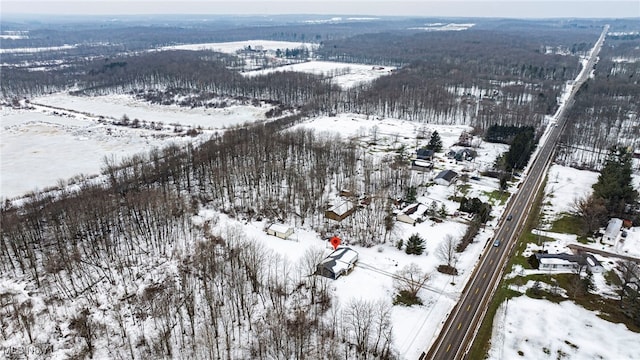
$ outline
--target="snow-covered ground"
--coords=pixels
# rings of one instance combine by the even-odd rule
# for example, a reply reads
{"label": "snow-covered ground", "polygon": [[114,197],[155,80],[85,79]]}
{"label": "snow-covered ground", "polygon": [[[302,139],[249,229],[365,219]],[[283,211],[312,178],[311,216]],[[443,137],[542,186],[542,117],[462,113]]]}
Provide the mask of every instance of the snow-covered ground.
{"label": "snow-covered ground", "polygon": [[125,114],[132,120],[136,118],[147,123],[160,122],[169,125],[177,124],[185,126],[202,127],[203,129],[218,130],[232,126],[245,124],[265,119],[264,113],[271,107],[258,107],[246,105],[239,106],[237,105],[224,108],[187,108],[176,105],[157,105],[136,99],[130,95],[114,95],[90,97],[86,96],[73,96],[63,93],[59,93],[32,99],[33,103],[42,104],[110,118],[119,119]]}
{"label": "snow-covered ground", "polygon": [[[171,143],[184,143],[208,138],[213,131],[220,131],[227,127],[264,120],[268,107],[232,106],[221,109],[192,109],[170,106],[153,105],[126,95],[117,95],[94,97],[78,97],[65,94],[54,94],[34,99],[33,102],[71,111],[57,110],[36,105],[33,109],[15,109],[8,107],[0,108],[1,120],[0,136],[2,140],[0,144],[0,197],[12,198],[34,190],[57,185],[59,180],[66,180],[81,174],[89,176],[98,174],[106,158],[118,160],[154,148],[160,148]],[[126,114],[131,120],[138,119],[147,123],[163,123],[166,127],[162,130],[137,129],[100,122],[100,118],[116,120]],[[201,127],[206,130],[197,138],[174,132],[174,123],[182,126]]]}
{"label": "snow-covered ground", "polygon": [[575,200],[585,198],[591,195],[592,191],[592,185],[596,183],[599,173],[586,170],[580,170],[569,167],[557,165],[552,165],[548,173],[547,182],[545,189],[544,211],[548,216],[548,220],[552,221],[562,214],[572,212]]}
{"label": "snow-covered ground", "polygon": [[248,40],[244,41],[191,44],[168,46],[160,48],[159,50],[190,50],[195,51],[206,50],[210,50],[223,53],[234,54],[249,47],[254,50],[267,51],[272,51],[289,49],[306,48],[311,51],[315,49],[319,46],[316,44],[300,42],[279,41],[263,40]]}
{"label": "snow-covered ground", "polygon": [[286,71],[303,72],[330,77],[334,83],[344,88],[349,88],[360,84],[369,82],[381,76],[390,74],[395,68],[391,67],[376,66],[324,61],[310,61],[302,63],[282,66],[267,69],[244,72],[241,74],[248,76],[262,75],[275,72]]}
{"label": "snow-covered ground", "polygon": [[[442,263],[436,256],[436,250],[447,234],[458,238],[464,233],[466,226],[456,220],[437,223],[428,220],[415,226],[397,223],[393,234],[399,238],[406,239],[412,234],[417,233],[426,240],[426,255],[408,255],[391,244],[384,244],[368,248],[349,245],[358,252],[359,259],[355,269],[348,276],[343,276],[332,282],[333,303],[346,304],[353,299],[379,300],[392,302],[394,291],[392,275],[406,265],[416,263],[422,270],[432,275],[425,288],[419,294],[425,305],[408,307],[394,306],[391,314],[395,347],[402,359],[416,359],[428,346],[436,335],[440,325],[456,302],[464,284],[471,272],[480,252],[493,234],[490,230],[481,232],[477,241],[470,245],[457,261],[457,267],[460,271],[459,275],[454,277],[438,273],[435,268]],[[296,228],[294,234],[287,240],[267,235],[264,230],[267,224],[260,222],[243,223],[212,211],[201,213],[204,218],[217,216],[221,228],[237,227],[250,238],[257,240],[268,248],[294,262],[304,254],[306,249],[314,247],[323,247],[326,256],[333,250],[328,241],[323,239],[314,231]]]}
{"label": "snow-covered ground", "polygon": [[[132,119],[189,125],[220,124],[230,125],[241,121],[256,121],[262,108],[237,108],[236,113],[217,115],[207,114],[201,109],[194,109],[198,114],[175,107],[150,105],[127,96],[81,97],[57,94],[36,99],[32,102],[73,110],[73,113],[38,107],[33,110],[4,108],[2,121],[2,196],[16,196],[35,188],[56,185],[57,179],[70,177],[79,173],[92,174],[99,172],[105,156],[119,158],[176,140],[172,137],[154,137],[152,131],[113,126],[97,122],[96,118],[100,116],[118,119],[125,113]],[[352,273],[332,283],[337,303],[347,304],[351,299],[380,299],[391,302],[394,294],[392,275],[407,264],[416,263],[422,270],[431,274],[431,278],[420,295],[425,305],[410,307],[394,306],[392,316],[396,349],[403,359],[417,358],[437,334],[440,325],[455,302],[481,251],[493,233],[490,227],[461,255],[456,265],[461,274],[454,277],[437,273],[436,268],[441,262],[436,255],[436,250],[447,234],[459,239],[466,229],[465,218],[451,217],[449,221],[438,223],[428,220],[415,226],[397,223],[393,233],[394,239],[407,239],[412,233],[418,233],[426,240],[427,256],[408,255],[394,246],[393,242],[370,248],[353,247],[359,252],[359,264]],[[319,132],[333,132],[340,128],[339,136],[345,139],[355,138],[367,143],[375,133],[379,143],[371,149],[372,153],[381,156],[385,154],[384,148],[395,148],[404,143],[408,154],[412,153],[417,145],[426,145],[427,138],[416,144],[416,136],[419,131],[439,131],[445,148],[453,145],[468,127],[427,125],[394,119],[378,119],[352,114],[312,119],[298,126],[312,128]],[[241,227],[248,237],[258,239],[268,247],[295,262],[308,247],[324,247],[327,255],[330,251],[329,244],[310,229],[298,228],[289,241],[266,235],[263,222],[245,223],[227,218],[223,223]],[[418,200],[427,204],[435,200],[445,205],[449,214],[454,214],[458,205],[448,199],[452,194],[453,188],[438,185],[419,195]],[[507,147],[478,142],[478,164],[491,162]],[[472,191],[492,191],[498,187],[497,182],[486,181],[471,185]],[[466,165],[443,158],[436,167],[460,169]],[[416,177],[415,182],[425,182]]]}
{"label": "snow-covered ground", "polygon": [[[2,108],[1,174],[2,196],[13,197],[35,188],[55,185],[58,178],[67,178],[80,173],[92,174],[99,172],[104,156],[122,157],[174,141],[194,141],[188,138],[174,137],[162,132],[163,137],[152,131],[112,126],[95,121],[101,116],[116,119],[125,114],[131,119],[137,118],[142,121],[205,127],[211,131],[242,123],[262,120],[267,108],[242,106],[219,109],[185,109],[174,106],[155,106],[123,95],[91,98],[56,94],[32,100],[33,102],[73,110],[73,113],[59,112],[56,116],[51,109],[37,107],[33,110]],[[448,221],[439,224],[429,220],[414,226],[397,222],[393,234],[394,239],[405,239],[416,232],[426,240],[427,255],[409,255],[395,248],[392,242],[369,248],[353,247],[359,254],[359,265],[347,276],[342,277],[332,283],[336,303],[345,303],[358,298],[391,301],[394,293],[392,275],[407,264],[414,263],[432,275],[426,286],[419,294],[425,305],[409,307],[394,306],[392,313],[394,346],[402,359],[415,359],[426,350],[454,305],[482,250],[492,237],[496,219],[488,225],[458,259],[456,265],[461,273],[455,277],[438,273],[435,269],[441,262],[434,253],[447,234],[459,239],[465,231],[465,218],[450,216]],[[496,335],[492,342],[491,359],[527,358],[546,358],[545,347],[553,357],[562,355],[572,359],[593,358],[593,354],[603,354],[604,358],[632,358],[637,352],[638,335],[599,319],[596,315],[568,302],[559,305],[521,297],[509,301],[504,316],[496,318]],[[458,141],[461,132],[472,130],[465,126],[443,126],[349,114],[340,114],[334,117],[317,117],[296,126],[359,141],[375,156],[384,156],[392,149],[405,148],[407,154],[428,143],[429,137],[417,141],[417,134],[438,131],[446,150]],[[331,248],[317,233],[306,228],[298,228],[288,241],[265,234],[265,222],[241,222],[209,210],[200,216],[220,216],[220,224],[238,226],[245,234],[292,261],[296,261],[309,247],[323,247],[327,255]],[[546,191],[547,212],[553,214],[569,211],[574,198],[588,194],[598,174],[559,166],[552,166]],[[433,172],[421,173],[412,170],[412,181],[419,184],[431,179],[440,169],[452,169],[473,174],[491,165],[499,154],[507,150],[507,146],[474,141],[478,155],[474,162],[457,162],[440,156]],[[434,200],[444,204],[451,216],[458,208],[450,199],[454,188],[434,185],[418,196],[418,200],[427,204]],[[497,179],[482,178],[470,182],[469,194],[486,201],[486,193],[498,189]],[[545,244],[546,248],[562,252],[567,244],[576,241],[572,236],[553,236],[560,240]],[[631,249],[640,249],[640,229],[631,229],[625,246]],[[603,334],[615,334],[615,340],[601,341]],[[501,213],[503,206],[499,205],[493,207],[496,215]],[[594,338],[583,337],[585,326]]]}
{"label": "snow-covered ground", "polygon": [[[241,72],[245,76],[254,76],[287,71],[310,73],[330,77],[334,83],[344,88],[348,88],[371,81],[381,76],[390,74],[395,68],[391,67],[312,60],[294,64],[290,64],[262,69]],[[248,40],[233,42],[189,44],[163,47],[158,50],[211,50],[231,54],[237,54],[249,48],[262,54],[274,64],[287,61],[276,57],[276,50],[282,51],[304,48],[312,54],[319,45],[311,43],[261,40]],[[255,65],[251,60],[247,58],[247,64],[250,68]],[[251,53],[243,55],[251,57]]]}
{"label": "snow-covered ground", "polygon": [[[629,330],[624,325],[608,322],[598,317],[596,313],[585,309],[569,300],[556,304],[549,301],[532,299],[526,296],[521,296],[501,304],[494,321],[489,359],[544,359],[548,358],[573,359],[635,359],[640,349],[640,335]],[[548,224],[563,213],[571,212],[574,199],[591,195],[592,185],[597,181],[598,173],[556,165],[550,167],[546,186],[543,210]],[[533,234],[538,234],[552,240],[538,244],[529,244],[521,256],[527,257],[539,250],[545,250],[551,253],[571,253],[570,244],[578,244],[576,235],[554,233],[546,231],[535,230]],[[600,243],[585,245],[598,249],[633,256],[640,256],[640,227],[627,229],[627,238],[621,242],[619,237],[614,245],[607,245]],[[593,274],[595,292],[605,297],[617,296],[614,288],[606,283],[603,272]],[[544,273],[540,270],[526,270],[517,265],[507,277],[513,277]],[[593,254],[601,263],[606,272],[615,266],[617,259]],[[532,286],[532,280],[526,286],[511,288],[523,292],[526,288]],[[638,177],[634,176],[635,183]]]}
{"label": "snow-covered ground", "polygon": [[558,304],[543,300],[534,299],[524,296],[520,296],[502,304],[494,321],[494,334],[489,358],[497,360],[520,359],[570,359],[574,360],[591,359],[638,359],[640,336],[636,333],[629,331],[624,325],[611,323],[600,318],[595,314],[569,301],[564,301]]}

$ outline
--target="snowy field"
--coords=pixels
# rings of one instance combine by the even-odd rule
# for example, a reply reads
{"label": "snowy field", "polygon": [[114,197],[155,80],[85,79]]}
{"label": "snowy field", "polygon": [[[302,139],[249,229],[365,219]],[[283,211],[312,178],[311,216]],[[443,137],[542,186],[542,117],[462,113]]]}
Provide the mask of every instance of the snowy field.
{"label": "snowy field", "polygon": [[331,78],[334,83],[344,88],[349,88],[360,84],[369,82],[381,76],[390,74],[395,68],[378,66],[345,63],[322,61],[310,61],[302,63],[282,66],[274,68],[244,72],[242,74],[246,76],[251,76],[262,75],[270,73],[288,71],[309,73],[323,76]]}
{"label": "snowy field", "polygon": [[132,120],[136,118],[147,123],[160,122],[169,125],[177,124],[185,126],[199,127],[209,130],[219,130],[232,126],[246,124],[265,119],[264,113],[271,107],[257,107],[245,105],[239,106],[231,106],[224,108],[188,108],[175,105],[158,105],[139,100],[130,95],[116,95],[89,97],[85,96],[73,96],[63,93],[34,98],[33,103],[62,108],[84,113],[116,119],[120,119],[125,114]]}
{"label": "snowy field", "polygon": [[[287,71],[310,73],[331,78],[334,83],[344,88],[348,88],[371,81],[381,76],[390,74],[395,68],[389,67],[322,61],[307,61],[301,63],[284,65],[263,69],[241,72],[245,76],[254,76]],[[163,47],[158,50],[209,50],[231,54],[236,54],[248,48],[264,52],[264,56],[275,64],[287,60],[276,58],[276,51],[278,50],[306,48],[311,53],[318,48],[317,44],[297,42],[259,40],[248,40],[246,41],[179,45]],[[251,67],[252,61],[247,58],[247,64]]]}
{"label": "snowy field", "polygon": [[[220,131],[227,127],[264,120],[264,114],[270,107],[232,106],[223,109],[185,108],[174,106],[153,105],[124,95],[93,97],[77,97],[66,94],[56,94],[34,99],[32,103],[40,103],[48,106],[38,106],[31,110],[5,107],[1,109],[0,180],[0,198],[14,198],[36,189],[42,190],[81,174],[89,176],[99,174],[106,158],[117,160],[155,148],[160,148],[172,143],[183,143],[197,141],[207,138],[215,131]],[[166,126],[162,130],[136,129],[99,122],[100,117],[113,120],[121,118],[125,114],[132,120],[136,118],[147,123],[162,123]],[[194,138],[175,133],[172,123],[187,127],[199,126],[206,130],[199,137]],[[53,109],[48,107],[64,108],[69,111]]]}
{"label": "snowy field", "polygon": [[228,42],[208,43],[188,44],[162,47],[158,50],[189,50],[193,51],[210,50],[223,53],[234,54],[249,47],[254,50],[275,51],[279,49],[283,50],[288,49],[306,48],[311,51],[317,48],[317,44],[298,42],[259,40],[245,40],[247,41]]}
{"label": "snowy field", "polygon": [[57,185],[59,180],[67,180],[80,174],[89,175],[99,174],[105,157],[119,159],[156,147],[160,147],[176,140],[173,136],[161,138],[142,130],[135,131],[127,128],[104,126],[96,122],[58,116],[52,114],[25,110],[16,110],[5,108],[2,112],[2,121],[0,151],[0,197],[13,198],[34,190]]}

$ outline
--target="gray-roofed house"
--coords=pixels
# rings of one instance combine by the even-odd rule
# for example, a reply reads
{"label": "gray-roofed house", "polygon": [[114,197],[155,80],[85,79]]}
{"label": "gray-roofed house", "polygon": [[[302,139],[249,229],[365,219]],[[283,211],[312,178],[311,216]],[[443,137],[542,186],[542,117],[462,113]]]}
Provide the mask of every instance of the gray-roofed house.
{"label": "gray-roofed house", "polygon": [[434,152],[433,150],[421,148],[416,151],[416,158],[419,160],[433,160]]}
{"label": "gray-roofed house", "polygon": [[339,247],[318,264],[316,274],[335,280],[342,275],[346,275],[354,268],[356,263],[358,260],[358,253],[354,250],[348,247]]}
{"label": "gray-roofed house", "polygon": [[536,253],[535,256],[538,261],[540,270],[555,271],[576,271],[582,267],[586,266],[586,262],[582,256],[564,253],[555,254],[541,253]]}
{"label": "gray-roofed house", "polygon": [[448,186],[455,181],[458,175],[455,171],[449,170],[442,170],[434,179],[434,183],[441,185]]}
{"label": "gray-roofed house", "polygon": [[556,254],[540,253],[536,253],[535,256],[539,263],[538,269],[550,271],[574,271],[581,270],[585,268],[594,273],[598,273],[603,271],[603,268],[600,262],[591,254],[572,254],[562,253]]}

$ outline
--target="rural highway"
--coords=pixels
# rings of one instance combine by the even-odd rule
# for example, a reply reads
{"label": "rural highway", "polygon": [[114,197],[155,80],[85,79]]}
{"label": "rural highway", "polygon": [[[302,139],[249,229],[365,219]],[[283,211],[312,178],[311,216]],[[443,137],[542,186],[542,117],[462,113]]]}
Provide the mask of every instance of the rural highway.
{"label": "rural highway", "polygon": [[[609,28],[607,24],[589,55],[588,61],[574,82],[567,96],[560,106],[547,130],[547,136],[540,141],[538,151],[533,155],[527,175],[523,174],[524,179],[506,207],[504,215],[496,230],[494,238],[487,242],[476,267],[465,287],[458,302],[448,316],[431,348],[421,354],[419,360],[430,359],[446,360],[465,359],[485,314],[492,297],[504,273],[507,260],[511,256],[521,231],[529,214],[530,208],[539,190],[552,158],[555,146],[565,124],[565,111],[572,105],[574,95],[589,76],[597,60],[597,56],[601,48]],[[494,239],[498,239],[501,243],[495,247]]]}

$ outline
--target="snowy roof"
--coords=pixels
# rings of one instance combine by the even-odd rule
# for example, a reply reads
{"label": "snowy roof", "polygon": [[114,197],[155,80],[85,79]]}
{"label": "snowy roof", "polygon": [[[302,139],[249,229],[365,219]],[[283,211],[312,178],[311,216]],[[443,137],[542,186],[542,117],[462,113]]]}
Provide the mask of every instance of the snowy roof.
{"label": "snowy roof", "polygon": [[273,223],[275,224],[270,225],[268,229],[280,233],[286,233],[292,229],[288,226],[283,224],[277,224]]}
{"label": "snowy roof", "polygon": [[413,204],[409,205],[400,212],[406,215],[415,220],[420,217],[428,210],[427,206],[421,203],[416,203],[418,204]]}
{"label": "snowy roof", "polygon": [[617,218],[611,218],[609,222],[605,232],[605,236],[612,238],[616,237],[622,226],[623,222],[621,219]]}
{"label": "snowy roof", "polygon": [[423,167],[432,167],[433,165],[434,164],[430,161],[418,160],[414,160],[413,163],[413,165]]}
{"label": "snowy roof", "polygon": [[436,177],[435,179],[443,179],[447,181],[451,181],[453,179],[458,175],[455,171],[449,170],[442,170]]}
{"label": "snowy roof", "polygon": [[354,208],[354,204],[350,201],[346,201],[338,205],[331,207],[328,211],[334,212],[336,214],[340,216],[345,214]]}
{"label": "snowy roof", "polygon": [[324,259],[321,264],[326,268],[331,270],[335,274],[339,274],[347,270],[349,266],[356,262],[358,257],[358,253],[354,250],[348,247],[340,247],[333,252]]}
{"label": "snowy roof", "polygon": [[586,264],[585,258],[582,256],[570,254],[562,253],[555,254],[541,253],[536,253],[535,255],[537,259],[538,259],[540,263],[549,264],[562,264],[571,263]]}

